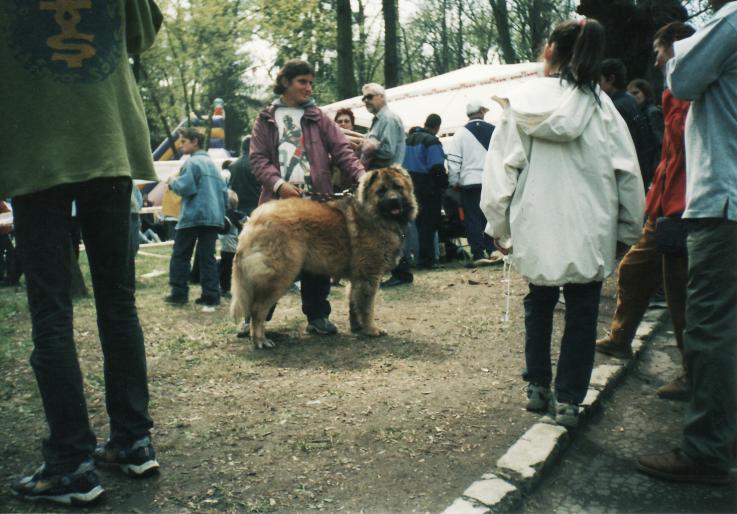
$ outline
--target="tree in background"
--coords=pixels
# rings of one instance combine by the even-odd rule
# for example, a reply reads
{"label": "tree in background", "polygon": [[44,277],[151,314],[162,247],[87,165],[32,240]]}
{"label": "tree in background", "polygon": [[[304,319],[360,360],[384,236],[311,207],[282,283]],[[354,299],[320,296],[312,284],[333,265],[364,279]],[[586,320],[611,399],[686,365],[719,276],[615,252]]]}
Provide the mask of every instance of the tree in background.
{"label": "tree in background", "polygon": [[337,0],[336,10],[337,32],[337,73],[336,80],[337,98],[342,99],[354,96],[358,93],[356,83],[354,69],[353,44],[353,21],[350,0]]}
{"label": "tree in background", "polygon": [[148,116],[153,148],[168,136],[178,123],[192,114],[203,120],[210,116],[214,99],[218,97],[224,99],[226,112],[226,148],[237,152],[243,134],[250,130],[250,120],[262,102],[254,98],[255,89],[244,80],[250,61],[249,57],[239,50],[250,37],[250,29],[247,21],[245,0],[156,0],[166,18],[153,48],[142,56],[139,63],[139,72],[141,92]]}
{"label": "tree in background", "polygon": [[384,85],[387,87],[393,87],[400,84],[401,71],[400,67],[399,46],[398,30],[399,20],[397,0],[382,0],[382,10],[384,18],[385,49],[384,62]]}

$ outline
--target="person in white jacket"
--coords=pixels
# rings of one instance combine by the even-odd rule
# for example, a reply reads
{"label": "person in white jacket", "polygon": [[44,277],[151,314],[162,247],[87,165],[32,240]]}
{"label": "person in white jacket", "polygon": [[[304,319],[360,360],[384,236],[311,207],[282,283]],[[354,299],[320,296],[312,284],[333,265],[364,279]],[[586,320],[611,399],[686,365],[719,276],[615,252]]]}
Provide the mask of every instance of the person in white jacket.
{"label": "person in white jacket", "polygon": [[[604,28],[594,19],[558,23],[547,42],[544,52],[544,77],[532,79],[505,98],[494,98],[503,106],[503,115],[492,137],[483,175],[481,205],[488,222],[486,229],[500,251],[508,253],[510,262],[529,282],[529,294],[524,298],[526,335],[525,344],[526,368],[522,376],[528,383],[528,410],[546,411],[550,402],[554,405],[556,422],[565,426],[577,426],[579,408],[589,384],[594,358],[598,311],[602,281],[614,271],[617,250],[637,242],[641,231],[644,208],[644,192],[635,148],[625,122],[608,97],[598,86],[604,43]],[[550,358],[553,313],[561,285],[566,303],[565,326],[555,380],[555,396],[551,395],[552,372]]]}
{"label": "person in white jacket", "polygon": [[490,265],[501,261],[503,256],[495,249],[490,237],[484,233],[487,221],[480,209],[480,199],[483,168],[491,137],[495,126],[483,120],[489,109],[478,98],[467,103],[466,110],[469,122],[455,132],[447,156],[449,180],[449,185],[459,191],[464,215],[463,221],[467,238],[472,254],[472,267]]}

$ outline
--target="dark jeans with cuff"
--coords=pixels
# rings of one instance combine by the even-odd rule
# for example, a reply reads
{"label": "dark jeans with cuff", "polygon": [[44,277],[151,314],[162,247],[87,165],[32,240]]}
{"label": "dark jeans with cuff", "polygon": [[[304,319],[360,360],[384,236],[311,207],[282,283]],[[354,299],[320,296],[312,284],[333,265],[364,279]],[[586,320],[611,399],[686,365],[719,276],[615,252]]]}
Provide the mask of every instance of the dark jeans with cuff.
{"label": "dark jeans with cuff", "polygon": [[466,231],[466,235],[472,254],[474,260],[480,259],[485,257],[487,253],[491,254],[495,249],[492,239],[485,232],[487,221],[480,207],[481,184],[476,185],[464,186],[460,188],[460,194],[461,202],[464,213],[464,226]]}
{"label": "dark jeans with cuff", "polygon": [[[555,378],[555,387],[556,399],[561,402],[579,405],[584,400],[589,384],[594,360],[598,313],[602,282],[593,282],[584,284],[564,284],[563,291],[565,302],[565,324]],[[554,310],[559,298],[559,286],[537,286],[529,283],[529,292],[524,299],[526,337],[525,342],[526,369],[523,374],[524,380],[549,388],[552,381],[551,350],[551,342]]]}
{"label": "dark jeans with cuff", "polygon": [[153,424],[148,411],[149,399],[144,341],[135,304],[135,267],[130,255],[130,202],[132,183],[128,177],[114,177],[57,186],[50,189],[13,198],[14,218],[17,247],[25,271],[34,347],[30,361],[35,374],[49,429],[49,436],[43,441],[42,452],[48,470],[55,473],[70,472],[91,455],[97,440],[90,427],[83,389],[83,381],[73,335],[73,307],[71,297],[71,267],[70,252],[72,224],[71,211],[72,201],[76,201],[78,221],[81,227],[92,280],[100,341],[103,353],[106,405],[110,421],[110,438],[124,445],[148,435]]}

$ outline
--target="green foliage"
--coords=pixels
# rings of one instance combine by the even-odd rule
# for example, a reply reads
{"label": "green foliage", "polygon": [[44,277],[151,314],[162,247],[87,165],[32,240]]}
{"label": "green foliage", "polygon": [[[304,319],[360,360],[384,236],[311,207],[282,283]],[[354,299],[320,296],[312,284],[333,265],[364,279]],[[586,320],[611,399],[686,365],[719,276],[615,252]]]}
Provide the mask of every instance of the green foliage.
{"label": "green foliage", "polygon": [[250,37],[245,1],[241,0],[158,0],[165,19],[154,47],[141,57],[141,91],[148,116],[153,146],[158,145],[179,122],[192,113],[199,118],[207,118],[211,113],[214,98],[221,98],[225,101],[226,119],[226,147],[232,151],[239,150],[241,136],[248,130],[256,108],[262,103],[253,98],[254,87],[243,81],[251,59],[240,50]]}
{"label": "green foliage", "polygon": [[297,2],[290,0],[255,0],[252,20],[254,33],[268,42],[277,49],[277,56],[273,67],[278,68],[291,59],[303,59],[311,63],[316,68],[315,97],[317,102],[323,104],[332,102],[336,98],[335,81],[337,48],[336,47],[336,31],[335,2],[331,0],[304,0]]}

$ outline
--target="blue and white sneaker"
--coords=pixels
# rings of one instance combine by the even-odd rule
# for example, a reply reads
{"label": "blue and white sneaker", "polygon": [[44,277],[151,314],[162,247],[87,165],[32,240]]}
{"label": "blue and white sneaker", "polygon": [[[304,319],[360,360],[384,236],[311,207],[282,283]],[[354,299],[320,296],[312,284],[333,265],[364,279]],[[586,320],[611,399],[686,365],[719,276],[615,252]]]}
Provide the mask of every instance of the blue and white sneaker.
{"label": "blue and white sneaker", "polygon": [[98,444],[94,452],[94,457],[97,464],[112,466],[117,466],[126,474],[136,477],[145,477],[156,473],[159,469],[159,463],[157,462],[155,452],[150,437],[146,436],[133,442],[133,443],[127,446],[121,446],[110,441]]}
{"label": "blue and white sneaker", "polygon": [[99,499],[105,491],[100,484],[95,469],[95,465],[93,459],[86,459],[74,472],[62,474],[53,474],[47,471],[45,464],[41,465],[32,475],[24,476],[11,486],[15,495],[27,500],[46,500],[67,505],[81,506],[91,504]]}

